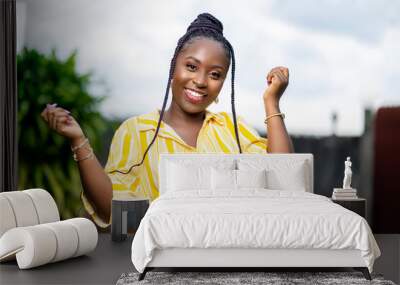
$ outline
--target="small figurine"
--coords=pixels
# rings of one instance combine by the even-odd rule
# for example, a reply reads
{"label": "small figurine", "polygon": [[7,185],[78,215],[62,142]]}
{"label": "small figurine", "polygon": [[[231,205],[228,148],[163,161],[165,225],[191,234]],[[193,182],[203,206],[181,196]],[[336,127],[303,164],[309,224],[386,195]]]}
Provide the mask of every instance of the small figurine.
{"label": "small figurine", "polygon": [[345,162],[344,180],[343,181],[343,189],[352,189],[351,184],[352,174],[351,165],[352,167],[352,162],[350,161],[350,157],[347,157],[347,159]]}

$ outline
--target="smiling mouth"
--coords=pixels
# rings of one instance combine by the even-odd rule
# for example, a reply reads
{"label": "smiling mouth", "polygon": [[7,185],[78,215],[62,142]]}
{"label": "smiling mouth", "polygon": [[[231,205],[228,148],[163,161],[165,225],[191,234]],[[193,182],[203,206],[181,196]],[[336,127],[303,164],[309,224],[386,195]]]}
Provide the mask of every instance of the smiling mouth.
{"label": "smiling mouth", "polygon": [[184,90],[185,98],[190,102],[196,104],[200,103],[204,101],[205,101],[205,96],[206,98],[207,94],[200,93],[190,89],[186,88],[184,88]]}

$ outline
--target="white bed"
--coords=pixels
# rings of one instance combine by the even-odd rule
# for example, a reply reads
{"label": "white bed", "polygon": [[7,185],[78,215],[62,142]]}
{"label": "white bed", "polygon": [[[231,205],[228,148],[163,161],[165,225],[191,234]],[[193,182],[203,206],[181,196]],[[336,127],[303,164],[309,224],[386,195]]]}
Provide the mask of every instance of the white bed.
{"label": "white bed", "polygon": [[[263,267],[354,267],[362,270],[366,278],[370,278],[374,261],[381,254],[366,220],[354,213],[332,202],[326,197],[313,194],[313,158],[311,154],[290,154],[268,155],[250,154],[232,155],[210,154],[162,154],[160,158],[159,173],[160,197],[151,204],[136,233],[132,245],[132,261],[135,267],[141,274],[140,279],[144,278],[146,271],[156,267]],[[230,185],[229,174],[235,175],[235,185]],[[265,177],[266,185],[261,188],[263,182]]]}

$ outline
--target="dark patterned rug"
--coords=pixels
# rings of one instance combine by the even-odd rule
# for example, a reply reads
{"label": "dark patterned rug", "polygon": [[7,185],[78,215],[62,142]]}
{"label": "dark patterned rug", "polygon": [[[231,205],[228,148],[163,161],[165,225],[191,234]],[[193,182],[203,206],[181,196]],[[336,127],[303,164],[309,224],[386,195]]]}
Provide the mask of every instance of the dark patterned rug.
{"label": "dark patterned rug", "polygon": [[240,284],[277,284],[281,285],[298,284],[326,284],[330,285],[361,284],[386,284],[395,285],[393,281],[385,280],[381,275],[371,274],[372,281],[366,280],[361,272],[161,272],[150,271],[146,275],[144,280],[138,281],[139,273],[130,273],[122,274],[116,285],[151,284],[155,284],[159,285],[168,284],[176,285],[197,284],[221,284],[225,285]]}

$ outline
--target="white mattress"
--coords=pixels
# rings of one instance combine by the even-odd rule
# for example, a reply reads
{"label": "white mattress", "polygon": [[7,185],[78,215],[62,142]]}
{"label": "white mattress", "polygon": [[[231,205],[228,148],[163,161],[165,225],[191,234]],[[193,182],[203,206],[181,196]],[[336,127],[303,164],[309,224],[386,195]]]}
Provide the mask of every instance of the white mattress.
{"label": "white mattress", "polygon": [[374,260],[379,256],[380,252],[369,226],[364,218],[332,202],[326,197],[306,192],[269,190],[263,189],[248,189],[234,192],[224,191],[220,192],[218,197],[211,193],[192,191],[170,192],[161,196],[151,204],[137,231],[132,244],[132,261],[137,271],[142,272],[152,259],[156,249],[179,248],[216,248],[293,249],[355,249],[360,251],[366,266],[372,271]]}

